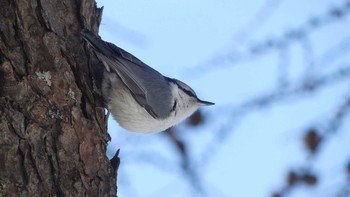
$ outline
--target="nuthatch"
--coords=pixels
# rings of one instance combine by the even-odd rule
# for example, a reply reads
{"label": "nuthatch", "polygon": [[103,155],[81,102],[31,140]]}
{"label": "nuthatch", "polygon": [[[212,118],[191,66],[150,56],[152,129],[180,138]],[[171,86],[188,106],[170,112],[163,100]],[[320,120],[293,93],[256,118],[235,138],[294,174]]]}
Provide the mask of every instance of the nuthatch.
{"label": "nuthatch", "polygon": [[157,71],[147,65],[131,54],[109,42],[104,41],[89,30],[85,29],[81,33],[82,37],[91,45],[96,55],[105,67],[101,88],[103,97],[109,110],[120,125],[127,130],[146,133],[153,133],[162,131],[178,123],[190,115],[201,106],[213,105],[213,103],[199,99],[193,89],[184,83],[178,80],[164,76]]}

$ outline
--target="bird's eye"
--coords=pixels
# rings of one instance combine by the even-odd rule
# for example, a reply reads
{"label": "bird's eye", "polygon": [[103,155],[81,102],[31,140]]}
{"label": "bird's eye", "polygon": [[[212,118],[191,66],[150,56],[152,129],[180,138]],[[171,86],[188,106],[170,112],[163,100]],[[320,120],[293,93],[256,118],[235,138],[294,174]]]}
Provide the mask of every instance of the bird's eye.
{"label": "bird's eye", "polygon": [[172,108],[172,111],[175,111],[177,104],[177,100],[175,100]]}

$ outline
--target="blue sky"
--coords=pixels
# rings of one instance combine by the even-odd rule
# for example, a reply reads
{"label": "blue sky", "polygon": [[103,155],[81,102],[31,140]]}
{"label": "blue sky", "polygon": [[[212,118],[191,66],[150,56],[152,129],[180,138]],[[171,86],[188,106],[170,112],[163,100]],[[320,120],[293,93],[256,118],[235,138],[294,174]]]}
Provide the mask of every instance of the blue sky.
{"label": "blue sky", "polygon": [[[330,48],[345,39],[349,34],[349,18],[308,34],[312,50],[305,53],[305,46],[297,42],[289,45],[286,58],[281,60],[281,52],[275,51],[235,63],[216,57],[228,57],[233,51],[237,54],[246,54],[250,46],[268,39],[283,38],[286,32],[304,27],[311,18],[324,15],[330,8],[342,5],[342,1],[327,0],[321,1],[312,0],[308,1],[275,0],[235,1],[224,0],[220,1],[162,1],[158,0],[146,1],[114,1],[98,0],[98,6],[104,6],[100,35],[106,40],[115,43],[165,75],[180,79],[190,85],[202,99],[216,102],[215,106],[202,109],[208,120],[204,126],[199,128],[189,128],[185,125],[179,125],[179,131],[184,140],[190,144],[190,154],[201,172],[207,196],[267,196],[280,187],[286,172],[291,167],[305,164],[306,155],[300,141],[305,127],[310,123],[320,121],[330,115],[344,97],[349,95],[348,86],[349,80],[330,86],[310,95],[300,98],[292,98],[274,104],[267,108],[253,110],[236,120],[233,116],[236,108],[260,94],[274,90],[278,81],[279,64],[286,64],[289,80],[293,83],[303,78],[308,58],[314,60],[319,72],[329,69],[318,59]],[[148,135],[128,132],[121,128],[112,118],[109,122],[109,132],[113,138],[109,148],[110,154],[121,147],[122,164],[118,176],[119,196],[145,197],[154,196],[193,196],[194,194],[178,166],[180,159],[166,137],[161,134]],[[327,147],[317,159],[318,163],[314,167],[319,170],[323,178],[335,179],[335,183],[329,182],[320,182],[324,189],[314,190],[316,197],[331,191],[332,185],[342,181],[341,172],[333,169],[340,169],[346,161],[336,153],[343,153],[350,136],[344,132],[336,135],[327,142]],[[292,196],[308,196],[308,187],[296,191]],[[218,134],[224,136],[219,145],[209,146]],[[339,58],[328,64],[347,63],[350,58]],[[343,130],[349,129],[350,123],[346,123]],[[203,166],[200,161],[208,161]],[[221,132],[224,128],[229,132]]]}

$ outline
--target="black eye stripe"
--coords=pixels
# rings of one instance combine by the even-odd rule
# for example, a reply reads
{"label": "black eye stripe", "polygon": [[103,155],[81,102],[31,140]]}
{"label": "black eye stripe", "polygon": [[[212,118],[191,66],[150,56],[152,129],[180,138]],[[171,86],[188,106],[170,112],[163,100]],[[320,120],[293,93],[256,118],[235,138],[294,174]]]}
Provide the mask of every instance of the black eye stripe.
{"label": "black eye stripe", "polygon": [[185,89],[177,83],[177,81],[171,78],[165,77],[165,79],[177,85],[177,87],[181,89],[183,91],[190,96],[197,98],[197,97],[192,91]]}
{"label": "black eye stripe", "polygon": [[196,95],[192,94],[194,93],[190,91],[185,89],[178,85],[178,87],[182,90],[187,94],[193,97],[196,97]]}

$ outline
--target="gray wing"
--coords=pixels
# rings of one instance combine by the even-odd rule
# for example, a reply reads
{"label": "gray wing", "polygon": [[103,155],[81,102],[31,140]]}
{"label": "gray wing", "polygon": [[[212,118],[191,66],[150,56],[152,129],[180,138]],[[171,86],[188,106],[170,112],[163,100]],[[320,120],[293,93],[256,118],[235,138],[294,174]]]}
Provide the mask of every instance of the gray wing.
{"label": "gray wing", "polygon": [[137,102],[148,111],[149,114],[156,118],[162,119],[168,117],[172,107],[172,98],[169,84],[161,74],[145,64],[131,54],[111,43],[105,42],[93,34],[84,35],[82,31],[83,36],[93,47],[97,55],[109,68],[111,72],[116,72],[125,85],[126,85]]}

